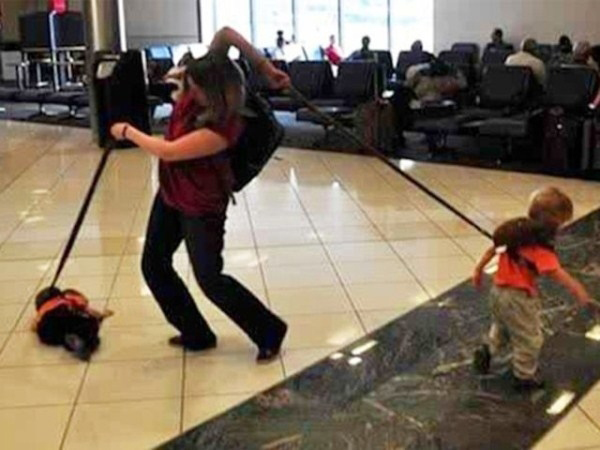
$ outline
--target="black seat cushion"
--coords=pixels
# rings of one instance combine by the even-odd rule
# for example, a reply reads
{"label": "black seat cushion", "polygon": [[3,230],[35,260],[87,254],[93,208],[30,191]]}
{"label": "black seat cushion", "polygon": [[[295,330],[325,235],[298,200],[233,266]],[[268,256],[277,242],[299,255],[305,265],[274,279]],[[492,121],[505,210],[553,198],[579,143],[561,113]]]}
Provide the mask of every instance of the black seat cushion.
{"label": "black seat cushion", "polygon": [[73,103],[74,99],[82,95],[81,92],[54,92],[45,97],[44,102],[45,103],[70,106],[74,104]]}
{"label": "black seat cushion", "polygon": [[283,96],[277,96],[273,97],[269,97],[268,100],[272,108],[277,111],[296,111],[300,106],[297,101],[289,97]]}
{"label": "black seat cushion", "polygon": [[50,89],[26,89],[22,90],[15,94],[14,99],[15,101],[29,103],[44,103],[45,99],[50,95],[55,92]]}
{"label": "black seat cushion", "polygon": [[496,136],[502,136],[520,138],[527,136],[529,128],[529,116],[525,114],[515,116],[490,119],[483,122],[479,127],[479,133],[483,135]]}
{"label": "black seat cushion", "polygon": [[[332,107],[323,107],[319,108],[319,111],[338,120],[347,121],[351,121],[353,116],[354,108],[341,106],[343,107],[330,106]],[[296,118],[298,121],[314,123],[315,124],[324,125],[328,124],[320,115],[307,108],[300,108],[296,114]]]}
{"label": "black seat cushion", "polygon": [[15,97],[15,95],[19,92],[19,88],[10,88],[0,87],[0,101],[12,101]]}
{"label": "black seat cushion", "polygon": [[89,95],[85,94],[77,96],[73,100],[73,105],[79,108],[89,107]]}

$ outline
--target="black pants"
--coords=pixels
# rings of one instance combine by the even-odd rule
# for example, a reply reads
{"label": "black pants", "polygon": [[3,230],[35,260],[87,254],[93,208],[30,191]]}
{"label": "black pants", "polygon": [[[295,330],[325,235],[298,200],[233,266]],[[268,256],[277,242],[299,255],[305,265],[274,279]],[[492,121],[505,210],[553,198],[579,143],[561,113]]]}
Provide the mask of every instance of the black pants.
{"label": "black pants", "polygon": [[192,346],[209,342],[216,337],[201,314],[184,283],[173,268],[172,259],[174,254],[181,242],[185,242],[195,276],[198,283],[205,295],[244,331],[258,347],[267,347],[280,334],[284,324],[282,320],[269,311],[253,294],[232,277],[222,274],[223,265],[222,252],[224,244],[224,233],[225,215],[217,215],[190,217],[168,206],[158,193],[155,199],[148,226],[142,261],[142,269],[146,282],[160,306],[167,319],[181,334],[185,344]]}

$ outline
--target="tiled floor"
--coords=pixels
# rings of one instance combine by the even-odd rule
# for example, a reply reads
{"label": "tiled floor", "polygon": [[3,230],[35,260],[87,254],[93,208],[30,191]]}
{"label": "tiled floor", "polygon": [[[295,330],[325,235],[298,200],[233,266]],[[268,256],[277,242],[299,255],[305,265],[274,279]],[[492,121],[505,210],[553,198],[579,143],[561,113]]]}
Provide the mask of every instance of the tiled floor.
{"label": "tiled floor", "polygon": [[[103,330],[103,346],[90,364],[79,363],[58,350],[41,347],[28,330],[33,311],[30,298],[37,288],[47,283],[100,155],[90,143],[88,131],[0,121],[0,449],[149,448],[251,396],[422,303],[468,277],[487,241],[379,162],[365,157],[282,149],[259,180],[238,196],[238,206],[231,209],[227,236],[226,267],[290,323],[290,332],[282,360],[265,367],[254,365],[254,350],[242,333],[202,296],[194,284],[183,249],[176,258],[177,270],[188,279],[199,304],[220,337],[220,348],[207,355],[184,354],[165,344],[171,333],[140,276],[139,260],[145,225],[156,183],[153,161],[137,150],[117,152],[111,160],[61,284],[77,287],[91,297],[97,308],[110,307],[116,313]],[[563,187],[576,201],[579,216],[598,206],[600,185],[583,181],[551,179],[538,176],[404,162],[402,166],[489,229],[504,218],[523,213],[531,190],[548,183]],[[597,406],[599,391],[594,391],[540,444],[539,449],[600,448],[600,410]]]}

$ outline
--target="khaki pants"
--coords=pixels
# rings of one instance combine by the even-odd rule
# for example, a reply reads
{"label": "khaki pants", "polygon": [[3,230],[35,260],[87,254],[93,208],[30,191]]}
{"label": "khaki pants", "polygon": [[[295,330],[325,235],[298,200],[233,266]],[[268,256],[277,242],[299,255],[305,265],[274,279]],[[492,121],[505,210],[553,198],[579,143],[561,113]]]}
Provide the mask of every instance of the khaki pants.
{"label": "khaki pants", "polygon": [[515,376],[522,379],[532,379],[537,372],[539,355],[543,344],[543,335],[540,315],[541,311],[541,302],[539,297],[531,297],[523,290],[507,288],[493,287],[490,296],[490,304],[493,321],[489,334],[489,342],[492,355],[496,354],[510,343],[513,353],[513,371]]}

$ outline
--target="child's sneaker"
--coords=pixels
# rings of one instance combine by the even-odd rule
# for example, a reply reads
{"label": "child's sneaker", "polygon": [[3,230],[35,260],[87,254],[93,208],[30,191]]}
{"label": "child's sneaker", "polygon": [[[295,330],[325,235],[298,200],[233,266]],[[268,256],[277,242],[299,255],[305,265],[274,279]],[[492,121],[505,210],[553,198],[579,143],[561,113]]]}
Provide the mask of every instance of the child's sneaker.
{"label": "child's sneaker", "polygon": [[518,392],[524,393],[539,390],[543,390],[545,387],[545,382],[536,378],[527,379],[523,379],[518,377],[513,374],[513,388]]}
{"label": "child's sneaker", "polygon": [[491,353],[488,345],[484,344],[474,352],[473,363],[473,367],[475,371],[479,374],[484,375],[490,373],[491,361]]}

